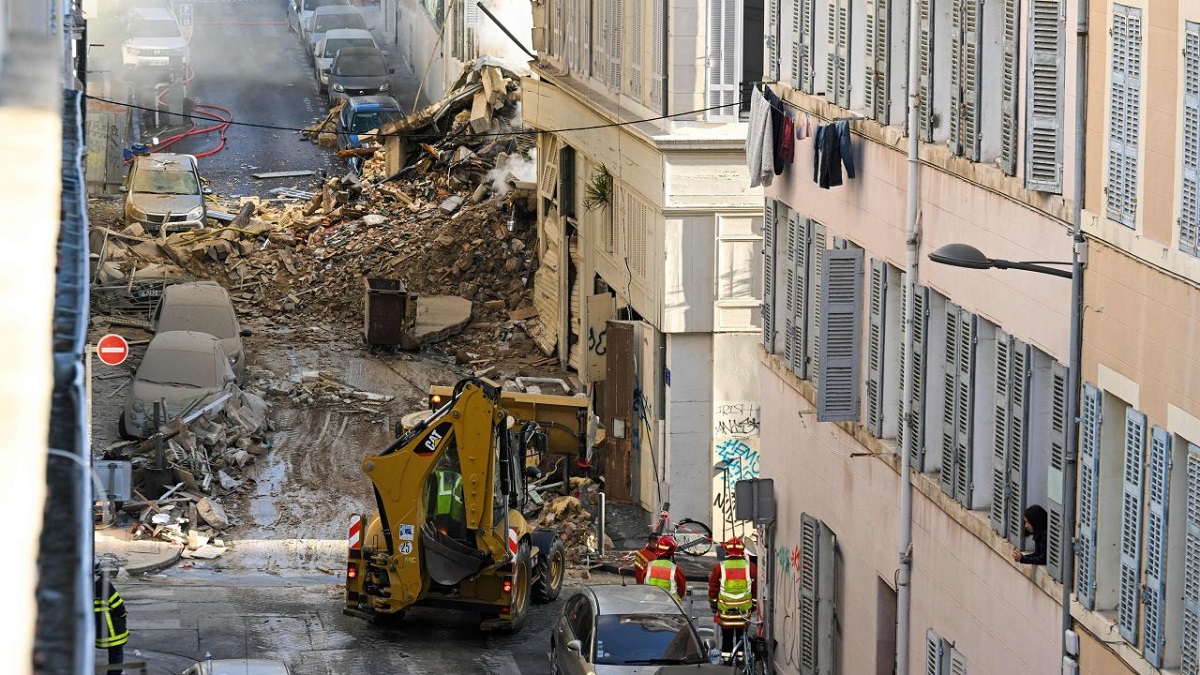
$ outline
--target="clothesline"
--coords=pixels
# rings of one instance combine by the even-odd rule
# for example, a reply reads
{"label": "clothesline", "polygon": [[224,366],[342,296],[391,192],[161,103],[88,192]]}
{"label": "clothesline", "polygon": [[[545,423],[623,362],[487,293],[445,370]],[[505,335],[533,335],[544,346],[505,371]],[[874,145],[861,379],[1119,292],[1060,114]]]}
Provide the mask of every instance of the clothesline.
{"label": "clothesline", "polygon": [[[872,119],[861,115],[841,116],[830,118],[823,116],[818,113],[805,109],[790,101],[781,97],[777,97],[780,102],[796,111],[805,113],[818,120],[824,122],[834,123],[842,121],[858,121]],[[753,87],[758,86],[769,89],[769,85],[778,82],[755,81],[743,82],[743,86]]]}
{"label": "clothesline", "polygon": [[[793,161],[797,141],[813,138],[814,181],[822,188],[827,189],[843,185],[841,168],[844,164],[847,179],[854,179],[856,174],[853,160],[850,121],[868,118],[860,116],[840,116],[832,119],[806,110],[778,96],[765,82],[748,82],[750,89],[750,109],[746,148],[746,156],[752,187],[771,185],[774,176],[782,174]],[[813,131],[809,123],[815,118],[818,127]],[[796,114],[788,112],[787,108],[795,109]],[[798,113],[805,114],[802,121]]]}

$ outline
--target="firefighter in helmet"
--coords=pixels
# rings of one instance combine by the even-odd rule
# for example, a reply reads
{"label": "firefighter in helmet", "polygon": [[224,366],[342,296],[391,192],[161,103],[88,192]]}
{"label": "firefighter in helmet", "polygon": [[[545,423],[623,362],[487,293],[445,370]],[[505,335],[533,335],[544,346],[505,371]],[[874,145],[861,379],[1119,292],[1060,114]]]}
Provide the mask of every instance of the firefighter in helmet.
{"label": "firefighter in helmet", "polygon": [[710,574],[708,591],[710,606],[714,612],[714,620],[722,630],[721,651],[726,654],[731,653],[740,640],[754,610],[757,597],[757,565],[746,558],[744,543],[739,537],[733,537],[724,543],[725,559],[714,566]]}
{"label": "firefighter in helmet", "polygon": [[647,565],[644,583],[663,588],[674,595],[677,599],[682,599],[687,587],[686,576],[682,569],[674,562],[676,543],[672,536],[664,536],[659,538],[655,548],[657,557]]}
{"label": "firefighter in helmet", "polygon": [[636,583],[640,584],[644,583],[648,566],[652,562],[657,558],[658,554],[657,546],[659,538],[658,534],[651,534],[646,545],[635,553],[634,560],[634,576]]}

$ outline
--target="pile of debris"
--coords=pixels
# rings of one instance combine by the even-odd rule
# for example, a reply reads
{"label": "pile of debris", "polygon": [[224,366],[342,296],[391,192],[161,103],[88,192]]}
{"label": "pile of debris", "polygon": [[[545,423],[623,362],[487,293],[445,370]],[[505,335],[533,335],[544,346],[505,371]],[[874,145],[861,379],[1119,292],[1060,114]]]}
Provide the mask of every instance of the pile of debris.
{"label": "pile of debris", "polygon": [[[93,305],[99,313],[146,316],[164,284],[195,279],[214,279],[227,286],[241,316],[283,319],[294,324],[324,324],[349,332],[361,326],[365,302],[362,278],[400,279],[411,294],[457,295],[473,302],[472,327],[447,350],[462,360],[483,362],[499,357],[522,357],[527,364],[550,365],[520,328],[535,318],[532,284],[536,268],[536,152],[533,135],[519,127],[517,77],[487,63],[466,68],[460,86],[439,102],[381,130],[388,142],[372,145],[361,174],[328,178],[314,192],[276,188],[277,199],[245,197],[224,205],[227,212],[209,210],[222,226],[155,237],[138,228],[93,222],[93,250],[101,251],[93,279]],[[313,139],[327,135],[314,129]]]}
{"label": "pile of debris", "polygon": [[[597,556],[599,551],[596,520],[593,511],[599,507],[598,496],[600,485],[585,477],[570,477],[570,495],[562,495],[546,500],[539,497],[531,500],[536,505],[528,517],[536,529],[549,529],[557,531],[565,543],[569,562],[581,564]],[[531,486],[531,496],[550,489],[561,487],[561,483]],[[606,533],[603,549],[610,552],[613,548],[613,543]]]}

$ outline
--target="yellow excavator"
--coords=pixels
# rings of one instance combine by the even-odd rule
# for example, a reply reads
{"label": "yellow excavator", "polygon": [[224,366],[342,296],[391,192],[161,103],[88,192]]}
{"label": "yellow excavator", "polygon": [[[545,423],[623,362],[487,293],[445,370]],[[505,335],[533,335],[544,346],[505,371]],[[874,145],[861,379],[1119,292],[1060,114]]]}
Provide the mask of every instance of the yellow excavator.
{"label": "yellow excavator", "polygon": [[[469,377],[450,389],[436,388],[429,401],[440,406],[410,426],[398,428],[398,439],[380,454],[363,460],[362,469],[373,484],[378,510],[366,523],[358,513],[351,516],[346,574],[346,614],[368,619],[401,618],[411,606],[441,607],[480,613],[482,629],[515,632],[525,621],[530,601],[553,602],[561,592],[566,566],[566,551],[562,539],[554,531],[533,529],[522,514],[528,498],[527,481],[538,472],[527,458],[540,457],[547,449],[547,439],[552,437],[567,455],[587,446],[589,412],[587,398],[506,392],[484,380]],[[536,416],[547,417],[546,424],[557,431],[557,438],[548,434]],[[506,405],[527,415],[524,419],[512,413]]]}

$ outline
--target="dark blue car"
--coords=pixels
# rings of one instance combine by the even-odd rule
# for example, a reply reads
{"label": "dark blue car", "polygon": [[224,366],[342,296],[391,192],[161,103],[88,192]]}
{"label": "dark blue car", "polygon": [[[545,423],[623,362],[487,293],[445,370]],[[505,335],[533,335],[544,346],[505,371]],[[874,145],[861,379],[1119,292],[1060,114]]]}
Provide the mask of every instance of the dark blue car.
{"label": "dark blue car", "polygon": [[[376,95],[349,98],[343,106],[337,121],[337,147],[339,151],[362,147],[360,136],[383,126],[389,122],[402,118],[404,114],[396,100],[389,96]],[[361,172],[362,157],[354,156],[349,158],[350,165],[357,172]]]}

